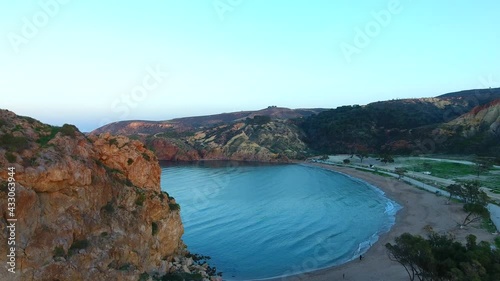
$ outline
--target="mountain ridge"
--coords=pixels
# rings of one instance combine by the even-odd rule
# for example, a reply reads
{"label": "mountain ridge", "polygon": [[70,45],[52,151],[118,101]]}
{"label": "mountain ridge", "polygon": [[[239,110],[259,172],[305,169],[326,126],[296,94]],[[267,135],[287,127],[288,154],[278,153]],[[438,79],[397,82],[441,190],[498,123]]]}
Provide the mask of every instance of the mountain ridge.
{"label": "mountain ridge", "polygon": [[[303,159],[309,155],[327,153],[353,153],[357,152],[383,154],[411,154],[455,151],[453,141],[457,138],[448,138],[449,142],[445,145],[438,144],[431,150],[424,151],[418,148],[421,141],[436,137],[435,130],[441,126],[469,112],[500,98],[500,88],[468,90],[444,94],[434,97],[398,99],[374,102],[364,105],[340,106],[334,109],[292,110],[274,107],[256,111],[250,111],[184,118],[173,120],[162,128],[158,126],[154,130],[150,130],[151,123],[139,123],[132,121],[124,121],[120,125],[127,130],[118,130],[107,125],[96,130],[92,134],[105,132],[120,133],[139,139],[153,149],[160,160],[188,161],[208,159],[249,160],[286,162],[290,160]],[[267,135],[268,142],[255,142],[256,138],[245,134],[241,150],[228,143],[237,131],[232,129],[237,123],[244,127],[260,124],[250,131],[256,135]],[[273,126],[293,133],[285,133],[286,137],[281,136],[274,138]],[[248,149],[249,145],[255,148],[255,156],[261,149],[267,157],[252,157]],[[196,136],[210,136],[202,141],[196,140]],[[211,143],[209,152],[204,146],[207,142]],[[278,111],[293,114],[272,114]],[[275,125],[266,127],[267,122]],[[480,153],[488,153],[481,148]]]}

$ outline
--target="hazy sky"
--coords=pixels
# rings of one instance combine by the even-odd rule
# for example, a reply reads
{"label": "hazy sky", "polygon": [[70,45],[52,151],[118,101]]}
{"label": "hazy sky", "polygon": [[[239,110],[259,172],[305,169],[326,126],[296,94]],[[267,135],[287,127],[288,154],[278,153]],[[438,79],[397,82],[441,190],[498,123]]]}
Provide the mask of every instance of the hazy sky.
{"label": "hazy sky", "polygon": [[89,131],[107,122],[130,119],[163,120],[178,117],[263,108],[272,105],[294,108],[317,107],[335,107],[348,104],[364,104],[375,101],[396,98],[433,96],[457,90],[500,86],[500,30],[498,20],[500,1],[368,0],[364,1],[332,0],[176,0],[138,1],[54,0],[28,1],[1,0],[0,5],[0,107],[56,125],[72,122],[83,131]]}

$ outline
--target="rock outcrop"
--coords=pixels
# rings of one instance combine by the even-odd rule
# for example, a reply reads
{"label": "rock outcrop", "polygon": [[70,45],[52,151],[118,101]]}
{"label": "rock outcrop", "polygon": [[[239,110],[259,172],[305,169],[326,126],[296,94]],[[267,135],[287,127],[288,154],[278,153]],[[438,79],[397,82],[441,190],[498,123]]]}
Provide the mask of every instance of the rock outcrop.
{"label": "rock outcrop", "polygon": [[198,131],[192,135],[178,139],[159,136],[155,136],[145,139],[144,142],[155,151],[156,156],[161,160],[176,161],[211,160],[226,160],[272,162],[287,162],[293,159],[301,159],[305,158],[307,147],[301,139],[299,129],[290,122],[281,120],[267,120],[261,123],[254,123],[251,119],[244,122],[239,122],[222,125]]}
{"label": "rock outcrop", "polygon": [[[29,117],[20,117],[9,111],[0,110],[0,209],[1,215],[0,222],[2,241],[6,241],[9,213],[7,204],[8,168],[15,167],[15,181],[16,197],[14,215],[16,219],[16,273],[1,273],[0,280],[140,280],[151,280],[150,276],[161,276],[174,270],[176,256],[184,251],[182,240],[183,228],[179,212],[179,206],[167,193],[160,190],[160,168],[156,156],[140,142],[121,136],[105,135],[86,137],[73,126],[54,127],[43,124]],[[4,244],[0,249],[0,256],[7,257],[7,248]]]}

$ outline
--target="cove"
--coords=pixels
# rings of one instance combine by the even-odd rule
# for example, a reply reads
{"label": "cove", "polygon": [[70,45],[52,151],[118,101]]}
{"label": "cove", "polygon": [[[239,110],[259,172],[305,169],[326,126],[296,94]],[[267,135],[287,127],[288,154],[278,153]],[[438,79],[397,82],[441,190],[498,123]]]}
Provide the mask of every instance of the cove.
{"label": "cove", "polygon": [[162,188],[175,198],[181,206],[181,215],[185,230],[183,239],[191,252],[211,256],[210,264],[223,273],[224,280],[255,280],[296,274],[342,264],[358,257],[377,241],[380,234],[387,232],[395,221],[395,214],[402,207],[385,197],[382,191],[363,181],[342,174],[319,168],[296,164],[282,165],[262,165],[233,162],[218,162],[200,162],[184,165],[162,163]]}

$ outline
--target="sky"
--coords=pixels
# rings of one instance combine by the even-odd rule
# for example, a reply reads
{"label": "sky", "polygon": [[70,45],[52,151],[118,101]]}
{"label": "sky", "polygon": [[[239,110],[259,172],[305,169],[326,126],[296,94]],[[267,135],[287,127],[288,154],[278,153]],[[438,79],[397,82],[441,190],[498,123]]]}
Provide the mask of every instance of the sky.
{"label": "sky", "polygon": [[1,0],[0,8],[0,107],[53,125],[76,124],[82,132],[90,131],[107,123],[123,120],[164,120],[180,117],[259,109],[272,105],[293,108],[334,108],[338,106],[401,98],[428,97],[461,90],[500,86],[500,30],[498,23],[499,0],[474,1],[384,0],[349,1],[345,0],[151,0],[145,1],[49,0],[27,1]]}

